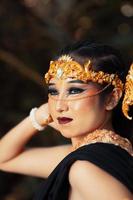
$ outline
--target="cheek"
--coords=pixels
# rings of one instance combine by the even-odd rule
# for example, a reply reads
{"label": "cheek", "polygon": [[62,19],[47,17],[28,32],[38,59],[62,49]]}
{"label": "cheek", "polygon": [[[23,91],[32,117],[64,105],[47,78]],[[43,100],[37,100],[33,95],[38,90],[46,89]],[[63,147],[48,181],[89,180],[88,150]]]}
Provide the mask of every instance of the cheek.
{"label": "cheek", "polygon": [[53,101],[50,99],[48,99],[48,104],[49,112],[53,118],[53,113],[55,112],[54,109],[55,111],[55,106]]}
{"label": "cheek", "polygon": [[78,113],[80,116],[81,113],[85,114],[88,112],[86,111],[91,111],[92,109],[92,111],[96,109],[97,107],[98,109],[98,103],[95,99],[93,96],[93,98],[91,97],[89,98],[87,98],[79,101],[73,102],[72,109]]}
{"label": "cheek", "polygon": [[78,102],[75,104],[73,104],[73,110],[74,116],[76,120],[77,126],[82,127],[80,126],[85,127],[82,129],[86,129],[87,128],[89,130],[94,128],[94,127],[99,125],[104,120],[105,116],[104,110],[102,106],[100,106],[100,103],[98,98],[94,97],[92,98],[87,99],[85,100],[84,98],[84,101]]}

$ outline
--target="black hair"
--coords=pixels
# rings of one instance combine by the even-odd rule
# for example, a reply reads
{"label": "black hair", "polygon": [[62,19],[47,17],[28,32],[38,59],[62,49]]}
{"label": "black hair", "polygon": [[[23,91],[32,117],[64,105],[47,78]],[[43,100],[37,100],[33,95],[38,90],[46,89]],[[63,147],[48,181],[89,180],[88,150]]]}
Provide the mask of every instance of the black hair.
{"label": "black hair", "polygon": [[[109,45],[98,43],[91,43],[87,41],[83,41],[85,42],[78,42],[70,46],[68,46],[62,50],[59,56],[62,55],[67,54],[71,56],[71,57],[82,65],[83,64],[89,59],[91,60],[92,68],[95,72],[101,70],[107,73],[113,74],[111,73],[117,74],[124,84],[125,82],[126,76],[130,66],[128,62],[126,64],[123,60],[123,56],[121,55],[120,51],[113,47]],[[122,103],[123,95],[117,106],[113,109],[112,116],[112,124],[116,133],[131,140],[132,141],[133,121],[133,120],[129,120],[123,115],[122,110]],[[112,86],[103,92],[104,96],[104,97],[112,91],[113,87]],[[130,115],[132,115],[133,117],[133,110],[130,110]]]}

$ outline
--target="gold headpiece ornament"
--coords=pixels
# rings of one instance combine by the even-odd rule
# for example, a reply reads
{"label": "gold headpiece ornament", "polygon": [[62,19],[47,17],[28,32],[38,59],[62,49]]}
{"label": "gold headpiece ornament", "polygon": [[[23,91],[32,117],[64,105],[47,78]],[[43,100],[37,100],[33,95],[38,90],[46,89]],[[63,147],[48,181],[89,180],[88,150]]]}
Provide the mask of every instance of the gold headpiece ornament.
{"label": "gold headpiece ornament", "polygon": [[[60,59],[53,61],[51,61],[49,70],[45,75],[45,79],[46,83],[50,83],[49,82],[52,78],[61,79],[67,79],[68,77],[74,79],[81,80],[85,82],[90,81],[96,82],[100,84],[107,83],[112,85],[116,88],[119,88],[122,92],[123,90],[123,84],[121,80],[119,78],[117,74],[109,74],[102,71],[99,71],[97,72],[92,69],[91,62],[90,60],[83,65],[85,66],[82,66],[77,62],[73,60],[73,58],[68,55],[64,55],[60,57],[58,58]],[[125,95],[122,108],[124,114],[128,119],[132,119],[132,118],[128,116],[128,114],[129,106],[133,105],[133,66],[132,64],[129,72],[129,76],[128,74],[127,79],[125,86]]]}
{"label": "gold headpiece ornament", "polygon": [[91,62],[90,60],[84,64],[84,67],[82,67],[79,63],[75,61],[68,55],[62,55],[58,60],[50,62],[50,66],[49,71],[46,73],[45,78],[47,84],[49,82],[51,78],[64,79],[71,78],[81,80],[85,82],[90,81],[96,82],[101,84],[106,83],[112,84],[113,86],[121,89],[121,90],[123,89],[123,85],[122,81],[118,78],[118,75],[105,73],[102,71],[95,72],[95,71],[91,69]]}
{"label": "gold headpiece ornament", "polygon": [[125,93],[122,105],[122,110],[124,114],[128,119],[132,120],[132,116],[131,118],[128,114],[129,109],[130,108],[128,107],[133,105],[133,64],[132,64],[129,70],[128,74],[126,78],[125,89]]}

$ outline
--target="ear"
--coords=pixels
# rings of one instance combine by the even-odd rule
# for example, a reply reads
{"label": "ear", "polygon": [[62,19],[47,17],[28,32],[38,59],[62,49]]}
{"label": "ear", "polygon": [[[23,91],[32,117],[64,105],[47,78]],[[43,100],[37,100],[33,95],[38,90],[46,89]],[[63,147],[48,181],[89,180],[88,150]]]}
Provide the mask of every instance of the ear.
{"label": "ear", "polygon": [[122,91],[118,88],[114,88],[112,92],[109,96],[108,98],[107,96],[106,105],[105,106],[106,110],[112,110],[115,106],[116,108],[116,106],[118,103],[122,95]]}

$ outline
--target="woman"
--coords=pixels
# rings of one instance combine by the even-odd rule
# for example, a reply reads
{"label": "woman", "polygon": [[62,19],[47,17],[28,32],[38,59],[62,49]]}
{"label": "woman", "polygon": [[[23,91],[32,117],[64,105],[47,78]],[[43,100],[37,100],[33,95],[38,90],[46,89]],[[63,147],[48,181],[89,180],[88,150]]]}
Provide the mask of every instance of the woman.
{"label": "woman", "polygon": [[[61,55],[54,60],[50,62],[50,68],[45,77],[48,87],[49,98],[47,103],[41,106],[32,110],[27,118],[10,131],[1,139],[0,146],[0,169],[5,171],[21,173],[41,177],[48,178],[37,193],[35,199],[56,200],[54,199],[73,200],[116,200],[133,199],[133,151],[131,141],[131,116],[128,116],[129,106],[133,104],[133,83],[132,79],[133,73],[133,67],[129,70],[129,74],[125,83],[124,65],[118,51],[109,46],[98,44],[88,44],[87,42],[78,44],[64,50]],[[48,124],[60,131],[63,136],[71,139],[72,144],[46,148],[36,148],[28,150],[24,150],[25,145],[38,130],[43,130]],[[124,115],[120,109],[121,103],[123,103],[122,107]],[[124,101],[122,95],[125,87]]]}

